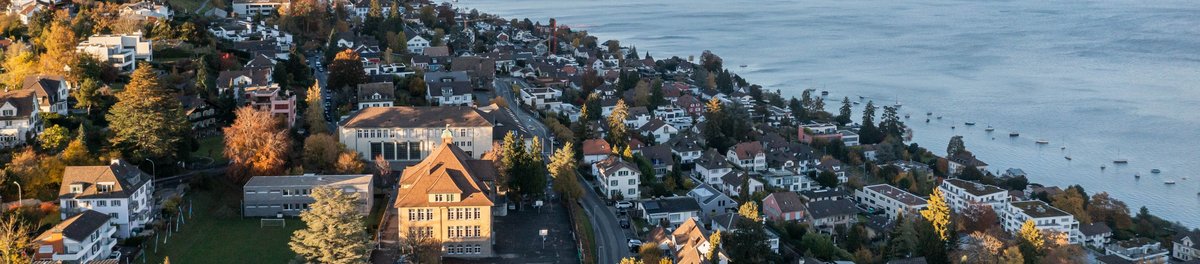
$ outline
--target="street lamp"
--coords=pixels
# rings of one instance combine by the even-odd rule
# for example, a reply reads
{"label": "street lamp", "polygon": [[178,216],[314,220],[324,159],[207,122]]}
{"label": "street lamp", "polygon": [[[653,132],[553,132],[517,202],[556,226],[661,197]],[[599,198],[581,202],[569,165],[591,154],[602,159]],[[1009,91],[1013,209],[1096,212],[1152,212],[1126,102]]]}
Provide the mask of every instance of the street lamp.
{"label": "street lamp", "polygon": [[151,159],[147,158],[144,160],[151,162],[152,164],[152,172],[156,177],[157,175],[156,170],[156,166],[154,162]]}
{"label": "street lamp", "polygon": [[17,186],[18,190],[18,206],[19,208],[21,204],[21,200],[23,200],[23,194],[21,189],[21,185],[18,182],[14,181],[13,180],[13,184],[14,184]]}

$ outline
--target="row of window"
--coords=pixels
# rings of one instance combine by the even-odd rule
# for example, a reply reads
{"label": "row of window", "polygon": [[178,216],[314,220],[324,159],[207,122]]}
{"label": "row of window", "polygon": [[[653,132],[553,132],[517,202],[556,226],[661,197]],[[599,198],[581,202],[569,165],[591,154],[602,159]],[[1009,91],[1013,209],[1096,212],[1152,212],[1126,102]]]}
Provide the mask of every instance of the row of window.
{"label": "row of window", "polygon": [[407,209],[408,213],[408,221],[420,221],[433,220],[433,209]]}
{"label": "row of window", "polygon": [[446,245],[446,252],[451,255],[468,254],[481,254],[481,247],[479,244],[463,245],[455,244]]}
{"label": "row of window", "polygon": [[451,238],[459,238],[482,237],[481,226],[476,225],[474,226],[447,226],[447,230],[446,237]]}
{"label": "row of window", "polygon": [[309,204],[305,203],[293,203],[289,204],[277,204],[255,205],[246,205],[246,209],[259,209],[278,208],[287,211],[296,211],[309,209]]}
{"label": "row of window", "polygon": [[[376,138],[419,137],[420,135],[417,129],[409,128],[405,129],[356,129],[356,134],[358,138]],[[433,138],[441,136],[443,129],[435,128],[431,128],[429,129],[423,129],[426,137]],[[451,129],[451,133],[455,133],[460,137],[467,137],[472,135],[471,129],[463,128]]]}
{"label": "row of window", "polygon": [[[637,180],[638,179],[628,179],[628,185],[638,185]],[[619,180],[611,180],[610,182],[610,186],[614,186],[614,187],[619,185]]]}
{"label": "row of window", "polygon": [[122,200],[95,200],[91,202],[87,201],[72,200],[68,200],[66,204],[68,210],[69,209],[79,207],[105,207],[112,206],[116,207],[118,206],[122,206]]}
{"label": "row of window", "polygon": [[369,154],[372,158],[381,156],[386,160],[415,160],[421,158],[422,152],[421,142],[372,142],[370,145]]}
{"label": "row of window", "polygon": [[409,227],[409,233],[408,237],[432,237],[433,235],[433,227]]}
{"label": "row of window", "polygon": [[481,219],[481,208],[450,208],[447,217],[450,220],[464,220]]}

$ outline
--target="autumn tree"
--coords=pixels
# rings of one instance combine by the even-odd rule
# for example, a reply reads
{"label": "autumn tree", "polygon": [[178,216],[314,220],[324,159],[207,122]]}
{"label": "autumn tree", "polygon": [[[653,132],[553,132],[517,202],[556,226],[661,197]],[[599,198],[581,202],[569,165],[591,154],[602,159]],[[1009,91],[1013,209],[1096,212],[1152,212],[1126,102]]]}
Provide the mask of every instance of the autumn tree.
{"label": "autumn tree", "polygon": [[553,187],[568,200],[572,200],[581,197],[583,190],[575,174],[575,170],[577,166],[574,147],[572,142],[568,141],[562,147],[555,151],[547,168],[554,179]]}
{"label": "autumn tree", "polygon": [[659,263],[660,259],[664,258],[664,252],[660,249],[656,243],[644,243],[638,250],[638,255],[641,260],[645,263]]}
{"label": "autumn tree", "polygon": [[306,96],[307,109],[305,113],[305,121],[309,128],[310,134],[316,134],[329,133],[329,128],[324,115],[325,108],[322,96],[322,88],[320,87],[319,80],[306,90]]}
{"label": "autumn tree", "polygon": [[920,211],[920,215],[925,219],[931,223],[939,238],[944,242],[950,240],[950,209],[943,194],[940,189],[934,189],[929,198],[927,208]]}
{"label": "autumn tree", "polygon": [[1018,243],[1021,253],[1025,258],[1025,263],[1029,264],[1038,263],[1038,261],[1042,255],[1045,242],[1041,232],[1040,231],[1032,220],[1026,220],[1021,227],[1018,234]]}
{"label": "autumn tree", "polygon": [[236,111],[237,118],[231,126],[224,128],[225,140],[224,154],[229,160],[229,168],[227,174],[237,182],[243,182],[252,176],[275,175],[283,172],[287,155],[290,148],[290,142],[285,128],[281,126],[277,120],[273,118],[269,112],[256,110],[250,107],[243,107]]}
{"label": "autumn tree", "polygon": [[29,263],[30,261],[25,250],[32,246],[30,233],[33,231],[30,227],[23,223],[14,214],[0,219],[0,261],[4,263]]}
{"label": "autumn tree", "polygon": [[1111,226],[1113,230],[1127,230],[1133,227],[1133,223],[1128,206],[1122,201],[1112,198],[1105,192],[1101,192],[1093,195],[1087,209],[1088,214],[1092,221],[1103,222]]}
{"label": "autumn tree", "polygon": [[718,229],[717,231],[713,232],[709,237],[710,248],[708,252],[705,252],[705,258],[710,260],[720,251],[721,241],[721,233]]}
{"label": "autumn tree", "polygon": [[58,125],[54,125],[42,131],[42,134],[38,135],[38,141],[43,149],[55,151],[67,144],[70,139],[69,130]]}
{"label": "autumn tree", "polygon": [[625,123],[624,123],[628,115],[628,107],[623,99],[618,99],[617,103],[608,117],[607,121],[609,126],[609,138],[607,141],[614,146],[624,146],[628,137],[627,129]]}
{"label": "autumn tree", "polygon": [[961,219],[954,222],[958,224],[958,230],[968,234],[978,232],[983,232],[996,226],[999,221],[999,219],[996,213],[992,207],[984,204],[978,204],[972,203],[956,214]]}
{"label": "autumn tree", "polygon": [[78,134],[66,147],[61,154],[63,161],[67,165],[75,166],[88,165],[92,157],[86,145],[86,134],[81,127],[77,132]]}
{"label": "autumn tree", "polygon": [[964,243],[960,246],[960,250],[956,253],[957,257],[952,258],[957,263],[997,263],[1004,249],[1004,243],[998,239],[992,236],[982,232],[974,232],[967,236]]}
{"label": "autumn tree", "polygon": [[[347,49],[336,54],[333,60],[329,63],[328,68],[329,74],[327,80],[327,87],[336,91],[347,91],[351,88],[356,87],[357,85],[365,82],[366,78],[360,56],[357,52]],[[344,103],[340,99],[338,103]]]}
{"label": "autumn tree", "polygon": [[24,79],[28,76],[36,73],[38,65],[37,57],[30,49],[28,45],[21,42],[16,42],[8,47],[4,55],[3,69],[5,70],[0,79],[4,86],[12,90],[21,89]]}
{"label": "autumn tree", "polygon": [[39,69],[40,74],[59,75],[66,75],[69,66],[75,65],[75,58],[77,42],[76,35],[66,23],[55,23],[42,34],[43,41],[41,43],[45,51],[39,58],[40,65]]}
{"label": "autumn tree", "polygon": [[334,170],[336,164],[340,154],[344,151],[344,146],[331,135],[327,134],[313,134],[304,139],[303,158],[305,168],[307,171],[320,172],[326,172]]}
{"label": "autumn tree", "polygon": [[756,203],[752,202],[744,202],[738,209],[738,214],[746,218],[757,221],[759,218],[759,211]]}
{"label": "autumn tree", "polygon": [[365,164],[357,151],[346,151],[340,153],[335,167],[338,174],[359,174],[365,171]]}
{"label": "autumn tree", "polygon": [[302,212],[300,217],[305,223],[305,228],[294,232],[289,243],[291,250],[309,262],[316,263],[366,263],[370,252],[368,245],[369,239],[364,221],[364,216],[359,209],[362,202],[356,194],[344,192],[340,189],[322,187],[313,189],[310,195],[314,200],[309,209]]}
{"label": "autumn tree", "polygon": [[1060,209],[1072,215],[1083,225],[1091,224],[1092,220],[1085,207],[1087,203],[1087,197],[1077,189],[1073,188],[1069,188],[1064,191],[1051,197],[1051,205],[1056,208]]}
{"label": "autumn tree", "polygon": [[142,62],[132,74],[130,82],[126,85],[124,91],[117,95],[118,101],[109,111],[106,116],[112,133],[111,142],[131,158],[136,160],[152,157],[169,157],[175,155],[177,148],[190,126],[187,120],[180,102],[161,86],[157,75],[149,64]]}

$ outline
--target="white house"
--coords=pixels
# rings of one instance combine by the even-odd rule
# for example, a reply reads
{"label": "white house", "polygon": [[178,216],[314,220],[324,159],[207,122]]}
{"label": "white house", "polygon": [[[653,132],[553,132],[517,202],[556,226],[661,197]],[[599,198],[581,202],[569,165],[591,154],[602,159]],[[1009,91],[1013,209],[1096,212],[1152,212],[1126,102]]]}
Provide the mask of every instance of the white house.
{"label": "white house", "polygon": [[680,157],[680,162],[684,164],[690,164],[695,162],[695,160],[699,159],[703,150],[702,145],[698,137],[693,134],[685,133],[686,134],[676,135],[664,144],[670,146],[673,154]]}
{"label": "white house", "polygon": [[679,226],[689,219],[695,221],[699,220],[701,207],[696,200],[690,197],[681,197],[678,196],[674,197],[640,200],[637,204],[637,209],[641,212],[643,217],[650,223],[655,224],[659,223],[665,219],[671,226]]}
{"label": "white house", "polygon": [[153,176],[143,172],[136,166],[120,160],[112,160],[109,165],[93,166],[69,166],[65,168],[59,193],[60,215],[65,220],[75,215],[89,210],[105,214],[112,217],[112,225],[116,227],[116,237],[128,238],[141,232],[145,225],[153,221],[156,215],[152,198],[154,189]]}
{"label": "white house", "polygon": [[357,93],[358,95],[358,109],[363,109],[367,107],[392,107],[395,99],[394,95],[395,87],[391,82],[375,82],[373,83],[369,83],[359,84]]}
{"label": "white house", "polygon": [[624,200],[634,200],[640,198],[640,192],[638,188],[641,174],[638,168],[634,165],[627,162],[616,156],[611,156],[592,165],[594,173],[597,177],[601,190],[609,196],[609,198],[620,197]]}
{"label": "white house", "polygon": [[1200,232],[1185,232],[1178,237],[1178,238],[1174,240],[1172,253],[1172,257],[1178,259],[1186,261],[1200,260]]}
{"label": "white house", "polygon": [[459,105],[466,106],[474,103],[470,78],[465,71],[454,71],[452,72],[429,72],[425,73],[424,78],[426,86],[426,98],[429,102],[441,105]]}
{"label": "white house", "polygon": [[88,54],[104,62],[109,62],[115,68],[119,70],[123,73],[130,73],[136,69],[137,61],[153,61],[152,41],[144,38],[139,32],[134,34],[118,35],[100,35],[92,36],[77,45],[77,51],[81,53]]}
{"label": "white house", "polygon": [[817,182],[801,172],[781,170],[773,170],[760,173],[766,185],[789,191],[796,192],[810,190],[814,190],[820,187]]}
{"label": "white house", "polygon": [[1103,222],[1097,222],[1080,226],[1080,231],[1083,237],[1082,243],[1086,246],[1088,246],[1099,249],[1100,248],[1104,248],[1104,245],[1108,244],[1110,238],[1113,234],[1112,230]]}
{"label": "white house", "polygon": [[421,107],[400,106],[396,107],[369,107],[355,112],[339,123],[338,132],[339,142],[358,152],[364,159],[371,160],[378,156],[392,162],[417,162],[428,156],[431,151],[442,143],[442,134],[447,130],[453,134],[455,145],[471,158],[479,159],[493,147],[493,124],[473,108],[458,106]]}
{"label": "white house", "polygon": [[663,106],[660,106],[652,112],[654,116],[677,128],[684,129],[690,128],[693,121],[692,117],[683,109],[674,105],[667,105]]}
{"label": "white house", "polygon": [[1014,234],[1019,232],[1023,224],[1027,221],[1033,221],[1037,229],[1043,232],[1056,232],[1064,234],[1067,242],[1071,244],[1077,244],[1083,241],[1082,233],[1079,231],[1080,225],[1079,221],[1072,215],[1039,200],[1033,200],[1029,201],[1013,202],[1002,210],[997,210],[1001,216],[1004,230]]}
{"label": "white house", "polygon": [[[1104,247],[1106,256],[1098,257],[1097,261],[1105,264],[1126,263],[1159,264],[1168,264],[1169,252],[1160,242],[1146,238],[1139,237],[1129,240],[1120,241],[1108,245]],[[1119,257],[1120,260],[1114,259]]]}
{"label": "white house", "polygon": [[560,98],[563,94],[560,90],[550,87],[528,87],[520,89],[520,93],[521,99],[523,104],[530,106],[536,109],[552,109],[557,107],[557,105],[561,104]]}
{"label": "white house", "polygon": [[766,155],[762,143],[757,141],[739,143],[730,148],[729,149],[726,157],[730,162],[735,164],[748,171],[763,171],[767,169]]}
{"label": "white house", "polygon": [[902,214],[908,216],[913,213],[925,208],[928,204],[927,200],[916,195],[887,184],[877,184],[864,187],[860,190],[854,192],[854,198],[857,203],[871,210],[883,211],[889,219],[895,219]]}
{"label": "white house", "polygon": [[15,90],[0,93],[0,148],[7,148],[25,144],[27,140],[34,138],[42,131],[39,102],[34,91],[30,90]]}
{"label": "white house", "polygon": [[424,49],[430,47],[430,41],[422,36],[418,35],[413,32],[413,34],[407,34],[409,32],[406,32],[408,38],[409,38],[406,43],[407,44],[407,48],[410,54],[424,54]]}
{"label": "white house", "polygon": [[700,184],[688,192],[687,196],[695,199],[698,204],[701,208],[701,216],[705,218],[736,211],[738,205],[736,201],[707,184]]}
{"label": "white house", "polygon": [[722,177],[731,172],[733,168],[732,164],[714,149],[710,149],[697,159],[695,163],[694,176],[700,179],[700,181],[714,186],[723,186]]}
{"label": "white house", "polygon": [[584,163],[588,164],[592,164],[604,159],[613,154],[610,145],[603,139],[588,139],[583,142],[581,147]]}
{"label": "white house", "polygon": [[32,258],[36,264],[44,261],[48,263],[93,263],[110,258],[118,240],[114,236],[118,230],[117,224],[110,215],[92,210],[85,210],[64,220],[32,240],[36,250]]}
{"label": "white house", "polygon": [[244,16],[267,15],[271,15],[277,13],[279,9],[287,8],[289,4],[289,1],[277,0],[232,0],[232,13],[237,15]]}
{"label": "white house", "polygon": [[[735,197],[739,196],[744,187],[748,187],[746,190],[747,193],[752,195],[755,193],[765,191],[765,185],[760,180],[750,176],[749,174],[734,171],[729,173],[728,173],[721,177],[722,185],[722,189],[727,195]],[[744,182],[746,185],[742,186]]]}
{"label": "white house", "polygon": [[679,131],[677,128],[657,118],[651,119],[638,129],[643,135],[648,135],[652,137],[655,144],[662,144],[672,139]]}
{"label": "white house", "polygon": [[956,179],[945,179],[938,188],[942,191],[946,201],[954,211],[958,211],[962,210],[972,204],[985,204],[989,205],[998,212],[1004,211],[1003,208],[1009,199],[1009,195],[1007,191],[1000,187]]}
{"label": "white house", "polygon": [[153,2],[154,1],[144,1],[140,2],[123,4],[121,7],[120,13],[122,17],[133,17],[143,19],[153,18],[159,20],[166,20],[168,21],[173,17],[174,13],[167,5]]}

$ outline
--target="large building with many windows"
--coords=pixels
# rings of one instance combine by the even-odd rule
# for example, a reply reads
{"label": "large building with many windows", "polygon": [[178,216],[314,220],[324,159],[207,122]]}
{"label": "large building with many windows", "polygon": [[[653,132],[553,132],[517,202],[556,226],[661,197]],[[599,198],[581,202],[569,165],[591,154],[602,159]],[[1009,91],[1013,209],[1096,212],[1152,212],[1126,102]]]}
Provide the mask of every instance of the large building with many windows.
{"label": "large building with many windows", "polygon": [[356,206],[363,215],[368,215],[373,204],[373,176],[369,174],[355,175],[319,175],[308,174],[304,175],[274,176],[254,176],[243,186],[243,216],[250,217],[273,217],[281,215],[292,216],[297,216],[315,201],[310,195],[314,188],[335,188],[359,197],[359,202]]}
{"label": "large building with many windows", "polygon": [[109,165],[95,166],[67,166],[64,170],[59,195],[60,213],[61,219],[69,219],[75,215],[88,211],[93,211],[108,215],[112,218],[111,223],[116,229],[115,236],[119,238],[128,238],[141,232],[145,226],[155,219],[153,194],[154,190],[153,176],[142,171],[136,166],[121,160],[112,160]]}
{"label": "large building with many windows", "polygon": [[429,156],[432,151],[441,144],[441,133],[447,130],[453,134],[454,143],[468,158],[477,159],[492,149],[493,133],[493,124],[474,108],[462,106],[418,107],[399,106],[401,107],[369,107],[353,113],[339,124],[339,141],[351,149],[358,151],[364,159],[372,160],[379,155],[389,161],[415,163]]}
{"label": "large building with many windows", "polygon": [[490,185],[496,174],[493,163],[487,160],[473,160],[458,146],[451,144],[454,140],[452,131],[448,129],[442,132],[443,141],[421,162],[407,168],[403,171],[394,205],[398,213],[398,227],[399,237],[405,241],[428,239],[441,242],[444,256],[463,258],[478,258],[494,256],[492,249],[494,241],[492,227],[493,220],[494,190]]}

